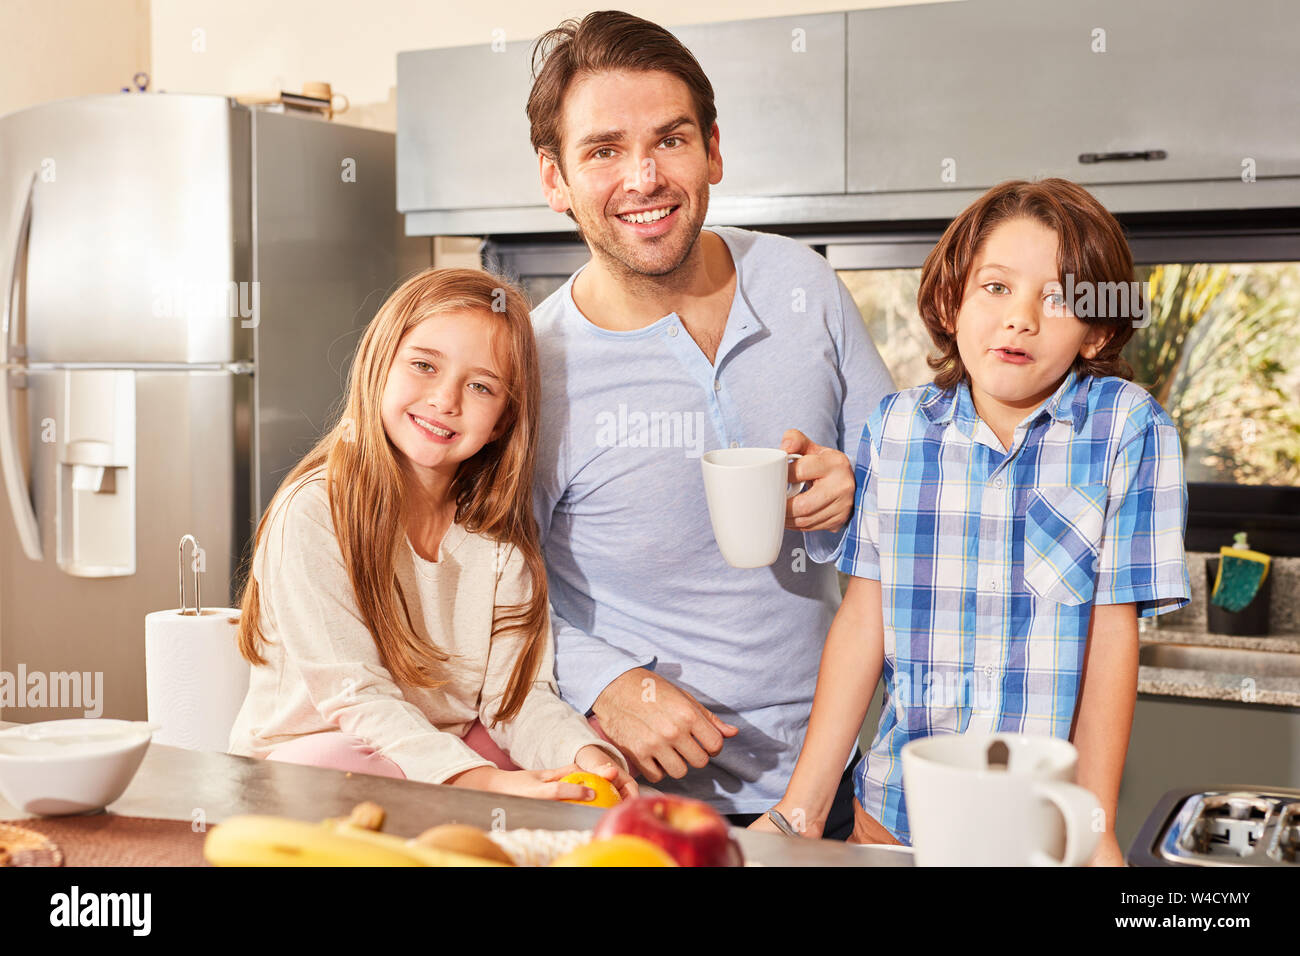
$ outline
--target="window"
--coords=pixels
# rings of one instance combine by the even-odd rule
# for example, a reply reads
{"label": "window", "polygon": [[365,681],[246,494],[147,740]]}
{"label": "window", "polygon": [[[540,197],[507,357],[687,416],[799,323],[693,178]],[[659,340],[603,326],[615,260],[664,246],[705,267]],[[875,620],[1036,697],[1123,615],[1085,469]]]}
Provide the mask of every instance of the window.
{"label": "window", "polygon": [[[1137,330],[1125,353],[1139,382],[1152,391],[1178,426],[1185,454],[1189,495],[1188,550],[1217,551],[1237,531],[1248,530],[1252,546],[1273,554],[1300,556],[1300,230],[1294,224],[1294,212],[1259,210],[1236,222],[1217,214],[1122,216],[1137,266],[1137,279],[1150,283],[1151,310],[1147,327]],[[899,389],[932,380],[925,358],[933,348],[915,310],[920,267],[946,224],[930,221],[892,232],[869,226],[794,236],[822,252],[849,288]],[[567,236],[563,241],[488,242],[487,263],[521,279],[537,303],[587,260],[586,247]]]}
{"label": "window", "polygon": [[[1123,354],[1134,369],[1134,380],[1148,389],[1174,420],[1184,447],[1187,481],[1264,485],[1300,485],[1300,297],[1300,263],[1165,263],[1138,267],[1137,277],[1149,294],[1148,325],[1135,331]],[[844,270],[839,273],[858,305],[868,329],[900,389],[930,382],[934,376],[925,359],[934,349],[915,307],[920,269]]]}
{"label": "window", "polygon": [[[1137,329],[1123,353],[1135,371],[1134,379],[1153,394],[1177,426],[1184,451],[1190,503],[1188,548],[1215,551],[1238,530],[1249,530],[1253,546],[1279,554],[1300,554],[1300,234],[1293,232],[1147,232],[1130,228],[1139,281],[1148,283],[1149,309],[1146,327]],[[928,382],[934,377],[924,358],[934,349],[915,309],[921,262],[939,235],[865,237],[866,242],[829,241],[824,249],[857,303],[868,329],[900,389]]]}

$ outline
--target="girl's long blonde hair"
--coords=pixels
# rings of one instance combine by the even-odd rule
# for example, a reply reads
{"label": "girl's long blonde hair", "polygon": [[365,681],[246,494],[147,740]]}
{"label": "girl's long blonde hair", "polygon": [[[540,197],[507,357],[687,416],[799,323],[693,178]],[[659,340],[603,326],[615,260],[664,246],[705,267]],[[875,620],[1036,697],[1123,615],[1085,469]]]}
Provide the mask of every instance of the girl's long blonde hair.
{"label": "girl's long blonde hair", "polygon": [[[492,636],[519,627],[526,635],[493,725],[514,719],[537,676],[549,628],[547,580],[531,505],[540,394],[540,374],[528,303],[521,291],[502,277],[469,269],[428,269],[407,280],[387,299],[365,331],[350,370],[345,403],[337,423],[287,475],[259,523],[249,556],[256,554],[281,494],[302,477],[324,466],[333,525],[360,613],[376,642],[382,662],[398,683],[415,687],[437,687],[446,682],[442,665],[449,655],[416,633],[394,569],[406,536],[407,488],[398,452],[388,438],[381,417],[381,398],[399,345],[406,333],[430,316],[466,310],[484,313],[500,324],[497,342],[504,347],[507,402],[501,416],[502,434],[460,465],[450,490],[456,504],[455,522],[519,550],[533,582],[529,600],[495,615]],[[263,665],[259,586],[249,569],[242,599],[237,641],[240,653],[254,665]]]}

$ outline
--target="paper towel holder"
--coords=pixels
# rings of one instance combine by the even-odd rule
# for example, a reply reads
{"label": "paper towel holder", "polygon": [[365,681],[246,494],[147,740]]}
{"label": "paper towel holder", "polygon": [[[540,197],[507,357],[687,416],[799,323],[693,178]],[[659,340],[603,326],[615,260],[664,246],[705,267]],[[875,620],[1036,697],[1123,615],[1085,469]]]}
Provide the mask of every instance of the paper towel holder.
{"label": "paper towel holder", "polygon": [[191,567],[193,574],[194,597],[195,601],[194,616],[201,616],[199,565],[203,551],[192,534],[186,534],[180,540],[178,548],[178,606],[180,615],[187,615],[191,613],[187,608],[185,596],[184,579],[185,559],[184,561],[185,546],[187,541],[192,544],[192,560]]}

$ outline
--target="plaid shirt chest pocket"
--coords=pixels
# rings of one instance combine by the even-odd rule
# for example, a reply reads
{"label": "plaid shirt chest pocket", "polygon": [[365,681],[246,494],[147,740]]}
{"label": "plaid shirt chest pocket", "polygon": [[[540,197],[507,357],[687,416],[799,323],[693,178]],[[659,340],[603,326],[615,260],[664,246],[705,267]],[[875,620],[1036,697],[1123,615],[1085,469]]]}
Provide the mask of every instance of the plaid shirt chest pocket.
{"label": "plaid shirt chest pocket", "polygon": [[1026,508],[1024,528],[1024,579],[1027,589],[1040,600],[1073,606],[1092,600],[1097,574],[1097,563],[1103,534],[1108,491],[1107,484],[1040,486],[1032,491]]}

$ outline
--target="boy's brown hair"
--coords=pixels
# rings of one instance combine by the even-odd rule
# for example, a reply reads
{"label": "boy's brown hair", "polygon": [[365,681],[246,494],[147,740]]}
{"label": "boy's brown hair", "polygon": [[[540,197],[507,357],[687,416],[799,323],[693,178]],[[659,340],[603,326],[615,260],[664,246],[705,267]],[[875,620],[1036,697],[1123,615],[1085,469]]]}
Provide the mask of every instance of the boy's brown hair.
{"label": "boy's brown hair", "polygon": [[924,262],[918,294],[918,311],[940,354],[926,358],[939,388],[947,389],[969,379],[960,357],[954,332],[969,273],[983,243],[999,223],[1024,217],[1041,223],[1054,231],[1059,241],[1058,262],[1062,286],[1067,287],[1067,274],[1076,288],[1090,282],[1093,290],[1116,288],[1101,283],[1123,283],[1134,292],[1129,307],[1114,315],[1078,316],[1081,322],[1109,327],[1111,334],[1094,359],[1077,356],[1072,368],[1080,374],[1132,378],[1133,372],[1120,353],[1134,331],[1134,319],[1145,314],[1140,287],[1134,285],[1133,257],[1118,222],[1089,192],[1071,181],[1051,177],[1037,182],[1007,181],[991,189],[955,218]]}
{"label": "boy's brown hair", "polygon": [[707,141],[716,118],[713,87],[693,54],[671,33],[659,25],[621,11],[601,11],[588,14],[581,21],[570,19],[539,37],[533,48],[531,63],[533,83],[527,104],[532,147],[552,159],[564,176],[561,129],[564,96],[573,80],[583,75],[613,71],[663,71],[683,80],[690,92],[703,138]]}

